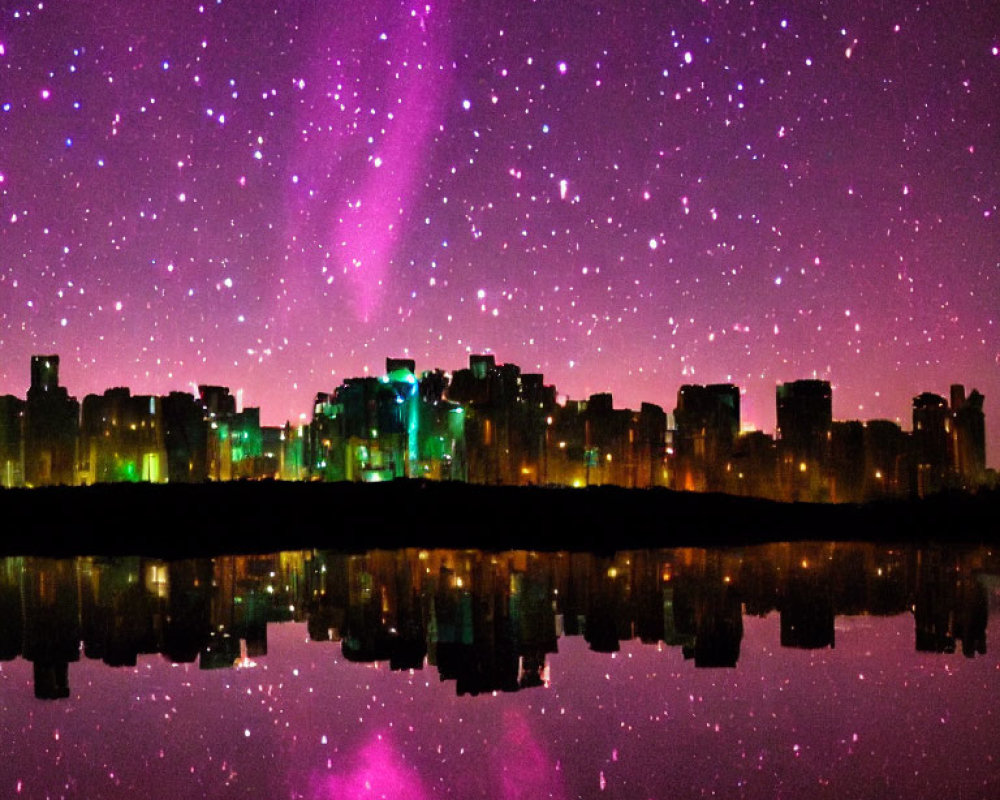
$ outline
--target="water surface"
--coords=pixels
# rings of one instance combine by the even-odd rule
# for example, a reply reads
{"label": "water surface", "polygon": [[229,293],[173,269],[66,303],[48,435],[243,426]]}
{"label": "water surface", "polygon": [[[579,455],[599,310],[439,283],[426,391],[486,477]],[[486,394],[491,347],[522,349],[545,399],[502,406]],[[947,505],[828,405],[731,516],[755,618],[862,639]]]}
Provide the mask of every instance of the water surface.
{"label": "water surface", "polygon": [[996,797],[1000,792],[997,757],[1000,661],[994,654],[1000,598],[1000,559],[992,551],[815,543],[722,550],[683,549],[623,552],[610,559],[589,554],[403,550],[351,555],[314,551],[170,562],[133,558],[56,560],[19,558],[0,561],[0,767],[0,796],[29,797],[505,798],[850,797]]}

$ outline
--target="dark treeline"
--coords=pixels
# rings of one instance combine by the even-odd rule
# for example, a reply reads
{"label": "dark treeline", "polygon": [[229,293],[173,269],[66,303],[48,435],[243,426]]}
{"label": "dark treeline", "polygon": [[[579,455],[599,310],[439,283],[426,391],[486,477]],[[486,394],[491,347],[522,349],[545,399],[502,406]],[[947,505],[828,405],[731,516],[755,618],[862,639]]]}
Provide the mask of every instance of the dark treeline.
{"label": "dark treeline", "polygon": [[893,542],[941,541],[971,543],[995,542],[999,532],[1000,492],[942,493],[920,500],[846,504],[785,503],[723,495],[606,486],[583,489],[489,486],[423,480],[399,480],[380,484],[256,481],[176,485],[124,484],[0,491],[0,506],[5,522],[0,541],[0,553],[15,555],[143,555],[171,558],[232,552],[270,552],[278,548],[330,548],[356,552],[375,547],[476,547],[488,550],[514,549],[613,552],[620,549],[684,545],[703,546],[817,539]]}

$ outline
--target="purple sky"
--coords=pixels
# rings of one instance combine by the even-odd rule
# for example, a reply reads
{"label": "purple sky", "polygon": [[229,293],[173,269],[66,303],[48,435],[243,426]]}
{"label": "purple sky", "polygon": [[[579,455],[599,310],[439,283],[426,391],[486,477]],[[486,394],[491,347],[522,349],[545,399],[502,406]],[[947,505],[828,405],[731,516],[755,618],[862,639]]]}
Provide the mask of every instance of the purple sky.
{"label": "purple sky", "polygon": [[832,381],[836,418],[899,418],[908,429],[910,397],[960,381],[986,394],[989,464],[1000,450],[1000,325],[1000,16],[991,0],[781,3],[459,2],[170,2],[156,9],[132,2],[5,2],[0,16],[0,391],[25,395],[31,353],[60,353],[63,383],[79,396],[118,384],[158,394],[207,382],[228,384],[272,424],[308,411],[312,396],[366,370],[380,374],[386,355],[410,355],[421,369],[463,367],[470,352],[488,352],[544,375],[572,398],[610,389],[621,407],[652,401],[672,409],[680,383],[734,381],[745,388],[745,418],[772,431],[775,382],[814,376]]}
{"label": "purple sky", "polygon": [[142,656],[137,669],[114,669],[87,659],[70,666],[71,700],[39,702],[32,697],[30,664],[20,659],[0,665],[0,746],[0,792],[5,797],[132,798],[136,797],[289,798],[324,800],[381,797],[421,800],[432,797],[519,799],[584,797],[635,800],[719,796],[749,798],[934,797],[995,797],[1000,785],[995,722],[1000,672],[994,645],[1000,633],[994,613],[986,632],[991,654],[975,658],[914,652],[913,617],[838,617],[836,649],[811,651],[780,648],[778,614],[747,618],[737,669],[697,669],[674,648],[626,642],[616,657],[589,652],[581,636],[559,639],[560,653],[550,656],[550,686],[495,696],[456,697],[454,682],[441,682],[433,667],[407,674],[343,661],[338,644],[308,642],[304,624],[269,625],[269,654],[252,669],[206,671],[168,664],[161,656]]}

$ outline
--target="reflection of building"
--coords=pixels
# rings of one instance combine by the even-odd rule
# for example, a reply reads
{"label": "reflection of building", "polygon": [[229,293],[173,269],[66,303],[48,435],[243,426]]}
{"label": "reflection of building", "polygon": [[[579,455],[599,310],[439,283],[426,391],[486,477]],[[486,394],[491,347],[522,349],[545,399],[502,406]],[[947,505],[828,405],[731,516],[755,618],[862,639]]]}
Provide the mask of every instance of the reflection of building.
{"label": "reflection of building", "polygon": [[200,652],[208,646],[211,629],[211,603],[213,584],[212,562],[207,559],[187,559],[170,562],[166,569],[166,606],[163,627],[163,656],[175,663],[193,663]]}
{"label": "reflection of building", "polygon": [[81,613],[85,655],[89,658],[102,660],[110,666],[136,666],[138,655],[158,652],[162,645],[162,597],[158,596],[156,581],[147,580],[151,571],[155,577],[157,569],[165,573],[166,568],[135,557],[82,562],[80,572]]}
{"label": "reflection of building", "polygon": [[36,697],[44,700],[69,697],[68,664],[79,660],[81,634],[76,561],[68,560],[26,558],[22,581],[23,635],[23,657],[33,664]]}
{"label": "reflection of building", "polygon": [[24,631],[21,585],[24,559],[19,557],[0,559],[0,661],[11,661],[21,653]]}
{"label": "reflection of building", "polygon": [[835,642],[833,598],[830,583],[827,559],[804,557],[788,565],[784,584],[779,602],[780,612],[780,640],[782,646],[806,649],[833,647]]}
{"label": "reflection of building", "polygon": [[268,624],[305,618],[311,640],[340,642],[344,659],[363,662],[384,661],[394,670],[421,669],[428,663],[462,695],[544,686],[548,680],[547,657],[558,650],[557,634],[583,637],[593,651],[612,654],[637,636],[644,644],[678,647],[696,668],[734,667],[741,653],[744,613],[771,617],[782,647],[807,648],[833,647],[835,616],[913,613],[917,651],[953,653],[959,646],[967,657],[985,653],[989,602],[986,575],[1000,573],[1000,557],[991,552],[928,548],[895,548],[868,544],[786,543],[734,550],[677,549],[617,553],[614,557],[560,553],[395,550],[350,555],[332,552],[288,553],[165,562],[142,558],[60,560],[23,558],[0,559],[0,661],[22,656],[34,665],[37,697],[68,697],[69,664],[84,656],[115,666],[137,664],[140,656],[159,652],[174,664],[198,661],[201,669],[251,668],[268,655]]}

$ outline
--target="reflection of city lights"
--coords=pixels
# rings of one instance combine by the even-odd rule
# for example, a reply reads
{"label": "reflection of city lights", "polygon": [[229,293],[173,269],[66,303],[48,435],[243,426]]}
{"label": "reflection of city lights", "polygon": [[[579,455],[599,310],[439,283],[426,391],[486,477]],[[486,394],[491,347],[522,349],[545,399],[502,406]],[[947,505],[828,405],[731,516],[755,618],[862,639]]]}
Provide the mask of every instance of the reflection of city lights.
{"label": "reflection of city lights", "polygon": [[257,663],[250,658],[248,654],[246,640],[240,640],[240,656],[235,661],[233,666],[237,669],[247,669],[257,667]]}
{"label": "reflection of city lights", "polygon": [[608,577],[612,578],[616,578],[618,574],[618,570],[614,567],[610,567],[612,568],[609,568],[607,573]]}
{"label": "reflection of city lights", "polygon": [[808,560],[804,559],[801,562],[801,567],[804,569],[808,569],[809,563],[808,565]]}
{"label": "reflection of city lights", "polygon": [[800,462],[799,467],[799,471],[804,473],[807,469],[807,466],[805,462]]}
{"label": "reflection of city lights", "polygon": [[881,471],[876,469],[875,474],[875,478],[878,479],[882,479],[883,476]]}

